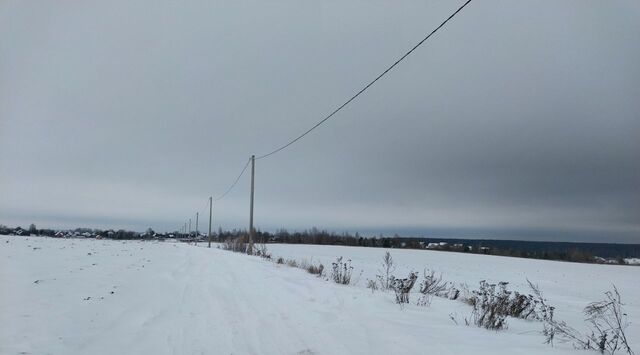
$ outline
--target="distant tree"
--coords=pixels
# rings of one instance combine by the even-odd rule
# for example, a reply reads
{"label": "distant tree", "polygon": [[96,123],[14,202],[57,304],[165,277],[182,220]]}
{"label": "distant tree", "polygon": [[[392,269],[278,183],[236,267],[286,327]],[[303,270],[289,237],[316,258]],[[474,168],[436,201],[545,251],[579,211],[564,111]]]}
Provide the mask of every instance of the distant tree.
{"label": "distant tree", "polygon": [[46,229],[40,229],[38,230],[38,234],[42,236],[53,236],[55,235],[55,231],[54,230],[45,228]]}
{"label": "distant tree", "polygon": [[36,225],[32,223],[31,225],[30,223],[29,229],[30,230],[28,230],[30,234],[36,234],[37,232]]}

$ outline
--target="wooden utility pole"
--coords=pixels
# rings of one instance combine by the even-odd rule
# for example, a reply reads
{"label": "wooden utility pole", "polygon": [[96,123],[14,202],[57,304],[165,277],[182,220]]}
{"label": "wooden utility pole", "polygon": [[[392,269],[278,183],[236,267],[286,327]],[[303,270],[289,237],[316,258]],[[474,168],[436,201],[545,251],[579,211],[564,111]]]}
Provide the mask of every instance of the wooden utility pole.
{"label": "wooden utility pole", "polygon": [[189,218],[188,225],[188,234],[190,238],[191,236],[191,218]]}
{"label": "wooden utility pole", "polygon": [[196,215],[196,222],[195,226],[196,238],[199,237],[198,226],[199,216],[199,212],[197,212]]}
{"label": "wooden utility pole", "polygon": [[212,197],[209,198],[210,211],[209,216],[208,235],[208,248],[212,247],[211,246],[212,236],[211,232],[212,214]]}
{"label": "wooden utility pole", "polygon": [[255,155],[251,155],[251,182],[250,205],[250,214],[249,243],[248,254],[251,255],[253,254],[253,241],[254,233],[253,220],[254,198],[254,188],[255,166]]}

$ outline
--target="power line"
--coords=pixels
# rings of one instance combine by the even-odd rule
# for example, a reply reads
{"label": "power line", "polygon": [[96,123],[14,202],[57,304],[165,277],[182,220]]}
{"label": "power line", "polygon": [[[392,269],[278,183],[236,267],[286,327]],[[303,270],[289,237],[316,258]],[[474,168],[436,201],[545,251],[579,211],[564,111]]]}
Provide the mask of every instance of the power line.
{"label": "power line", "polygon": [[217,201],[221,200],[223,198],[235,187],[239,180],[246,170],[251,161],[250,158],[244,166],[240,173],[235,180],[227,190],[221,195],[213,200],[214,202]]}
{"label": "power line", "polygon": [[[227,194],[231,192],[231,191],[237,184],[239,180],[246,170],[248,166],[251,161],[251,159],[249,159],[239,174],[234,181],[224,193],[218,197],[212,200],[213,202],[218,201],[224,198]],[[203,212],[209,207],[209,198],[207,198],[207,202],[205,208],[199,211],[198,213]]]}
{"label": "power line", "polygon": [[395,67],[418,48],[471,2],[471,0],[468,0],[439,25],[392,64],[355,94],[325,117],[310,128],[284,145],[270,152],[248,160],[235,180],[223,194],[212,200],[214,202],[222,199],[233,190],[251,162],[255,160],[263,159],[279,152],[285,149],[298,141],[331,118],[358,97]]}
{"label": "power line", "polygon": [[255,159],[259,160],[270,156],[277,153],[293,144],[305,136],[328,120],[345,107],[390,71],[420,46],[457,14],[472,1],[468,0],[454,12],[430,33],[379,75],[365,86],[359,91],[331,113],[309,129],[286,144],[266,154],[258,156]]}

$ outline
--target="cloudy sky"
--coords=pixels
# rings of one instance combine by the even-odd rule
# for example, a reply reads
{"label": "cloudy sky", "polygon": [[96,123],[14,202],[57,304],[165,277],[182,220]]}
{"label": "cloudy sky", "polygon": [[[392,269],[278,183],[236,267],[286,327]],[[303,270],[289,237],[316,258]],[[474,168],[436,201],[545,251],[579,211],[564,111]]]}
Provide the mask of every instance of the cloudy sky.
{"label": "cloudy sky", "polygon": [[[0,223],[11,226],[33,222],[42,227],[88,227],[175,230],[198,211],[205,214],[208,195],[220,195],[233,181],[251,154],[262,155],[280,146],[316,123],[399,57],[461,5],[462,1],[311,0],[239,1],[126,1],[0,1]],[[397,68],[330,121],[286,150],[256,163],[256,226],[263,229],[320,227],[332,230],[413,235],[628,242],[640,243],[640,3],[636,0],[506,1],[476,0]],[[214,227],[247,228],[250,174],[245,174],[231,194],[214,205]]]}

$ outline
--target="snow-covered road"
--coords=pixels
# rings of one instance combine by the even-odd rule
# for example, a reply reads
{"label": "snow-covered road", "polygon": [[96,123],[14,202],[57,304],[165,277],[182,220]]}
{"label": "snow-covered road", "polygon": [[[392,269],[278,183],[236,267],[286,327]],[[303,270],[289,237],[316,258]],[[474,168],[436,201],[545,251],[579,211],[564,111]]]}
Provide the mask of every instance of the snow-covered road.
{"label": "snow-covered road", "polygon": [[508,331],[498,333],[454,323],[451,318],[464,319],[470,308],[459,302],[435,299],[430,307],[408,306],[401,310],[388,293],[372,293],[361,287],[342,286],[325,281],[299,270],[239,254],[181,244],[128,241],[124,242],[96,240],[57,240],[48,238],[0,237],[0,354],[426,354],[532,354],[579,353],[567,346],[551,348],[543,343],[540,323],[511,320]]}

